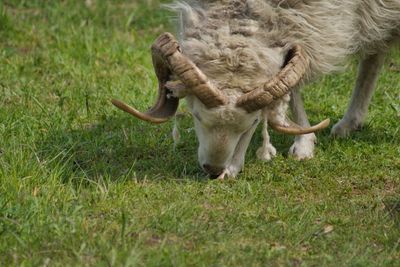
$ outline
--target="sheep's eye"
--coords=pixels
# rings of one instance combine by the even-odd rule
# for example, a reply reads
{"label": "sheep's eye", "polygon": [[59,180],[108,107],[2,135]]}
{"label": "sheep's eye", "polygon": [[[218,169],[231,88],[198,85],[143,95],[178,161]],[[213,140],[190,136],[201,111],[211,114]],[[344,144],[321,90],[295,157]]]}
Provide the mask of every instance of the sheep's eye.
{"label": "sheep's eye", "polygon": [[257,118],[253,123],[252,125],[254,126],[257,122],[258,124],[259,119]]}

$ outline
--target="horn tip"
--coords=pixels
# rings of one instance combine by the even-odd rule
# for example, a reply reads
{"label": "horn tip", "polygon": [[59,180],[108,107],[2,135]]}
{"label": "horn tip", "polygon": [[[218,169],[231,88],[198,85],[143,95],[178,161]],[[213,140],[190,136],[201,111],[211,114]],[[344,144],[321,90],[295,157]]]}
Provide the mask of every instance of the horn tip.
{"label": "horn tip", "polygon": [[321,128],[320,126],[320,129],[324,129],[328,127],[330,124],[330,118],[328,118],[324,120],[320,123]]}
{"label": "horn tip", "polygon": [[281,133],[292,135],[299,135],[313,133],[322,130],[326,128],[330,125],[330,119],[328,118],[315,125],[310,127],[304,128],[294,123],[289,120],[295,126],[289,126],[289,127],[276,124],[272,123],[270,123],[271,128]]}
{"label": "horn tip", "polygon": [[141,112],[134,108],[117,99],[112,99],[111,102],[113,105],[127,113],[131,114],[133,116],[141,120],[156,124],[163,123],[169,120],[171,118],[169,117],[154,117],[153,115],[146,113]]}

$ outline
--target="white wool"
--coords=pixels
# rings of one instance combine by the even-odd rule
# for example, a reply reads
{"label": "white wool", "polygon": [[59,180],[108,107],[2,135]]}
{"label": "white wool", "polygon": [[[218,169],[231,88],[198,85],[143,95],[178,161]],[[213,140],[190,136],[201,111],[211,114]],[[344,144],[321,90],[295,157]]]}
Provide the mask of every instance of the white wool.
{"label": "white wool", "polygon": [[[312,77],[340,69],[348,56],[359,52],[369,54],[386,48],[391,41],[400,35],[400,0],[237,0],[209,0],[193,1],[177,1],[169,7],[178,12],[182,18],[180,23],[183,45],[185,52],[206,73],[222,83],[238,74],[242,80],[242,84],[235,80],[237,85],[246,88],[251,84],[264,81],[276,72],[280,67],[282,56],[276,48],[296,43],[302,45],[311,60],[311,65],[308,76]],[[226,75],[220,78],[221,73]]]}

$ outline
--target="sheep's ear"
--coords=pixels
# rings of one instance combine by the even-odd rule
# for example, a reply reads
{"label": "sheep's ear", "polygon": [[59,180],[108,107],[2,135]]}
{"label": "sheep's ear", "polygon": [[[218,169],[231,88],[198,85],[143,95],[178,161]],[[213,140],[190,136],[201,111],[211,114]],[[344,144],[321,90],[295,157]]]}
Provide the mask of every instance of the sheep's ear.
{"label": "sheep's ear", "polygon": [[167,81],[165,85],[166,88],[171,92],[171,96],[177,98],[182,98],[186,97],[189,93],[188,89],[187,88],[181,81],[177,80],[173,81]]}

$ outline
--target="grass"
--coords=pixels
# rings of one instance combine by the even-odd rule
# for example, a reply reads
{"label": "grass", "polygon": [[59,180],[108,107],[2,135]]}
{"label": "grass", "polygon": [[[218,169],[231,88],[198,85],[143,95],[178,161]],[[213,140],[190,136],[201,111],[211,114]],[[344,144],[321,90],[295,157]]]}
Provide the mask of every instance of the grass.
{"label": "grass", "polygon": [[[159,1],[28,1],[6,0],[0,3],[0,265],[5,266],[335,266],[400,266],[400,96],[400,49],[392,49],[371,106],[367,123],[363,130],[344,140],[331,140],[328,129],[320,134],[315,159],[299,162],[287,157],[287,151],[292,141],[290,137],[273,134],[272,139],[281,154],[268,164],[256,160],[255,152],[261,141],[261,133],[257,132],[251,143],[244,172],[236,180],[221,182],[207,180],[197,166],[195,136],[189,116],[180,119],[182,141],[174,151],[171,135],[172,124],[150,125],[132,118],[111,106],[109,100],[113,97],[124,99],[143,109],[150,105],[156,94],[156,81],[151,65],[149,45],[160,32],[172,29],[168,14],[160,8]],[[344,74],[325,77],[305,90],[306,107],[313,122],[329,117],[337,122],[344,112],[355,76],[356,65],[351,63]]]}

